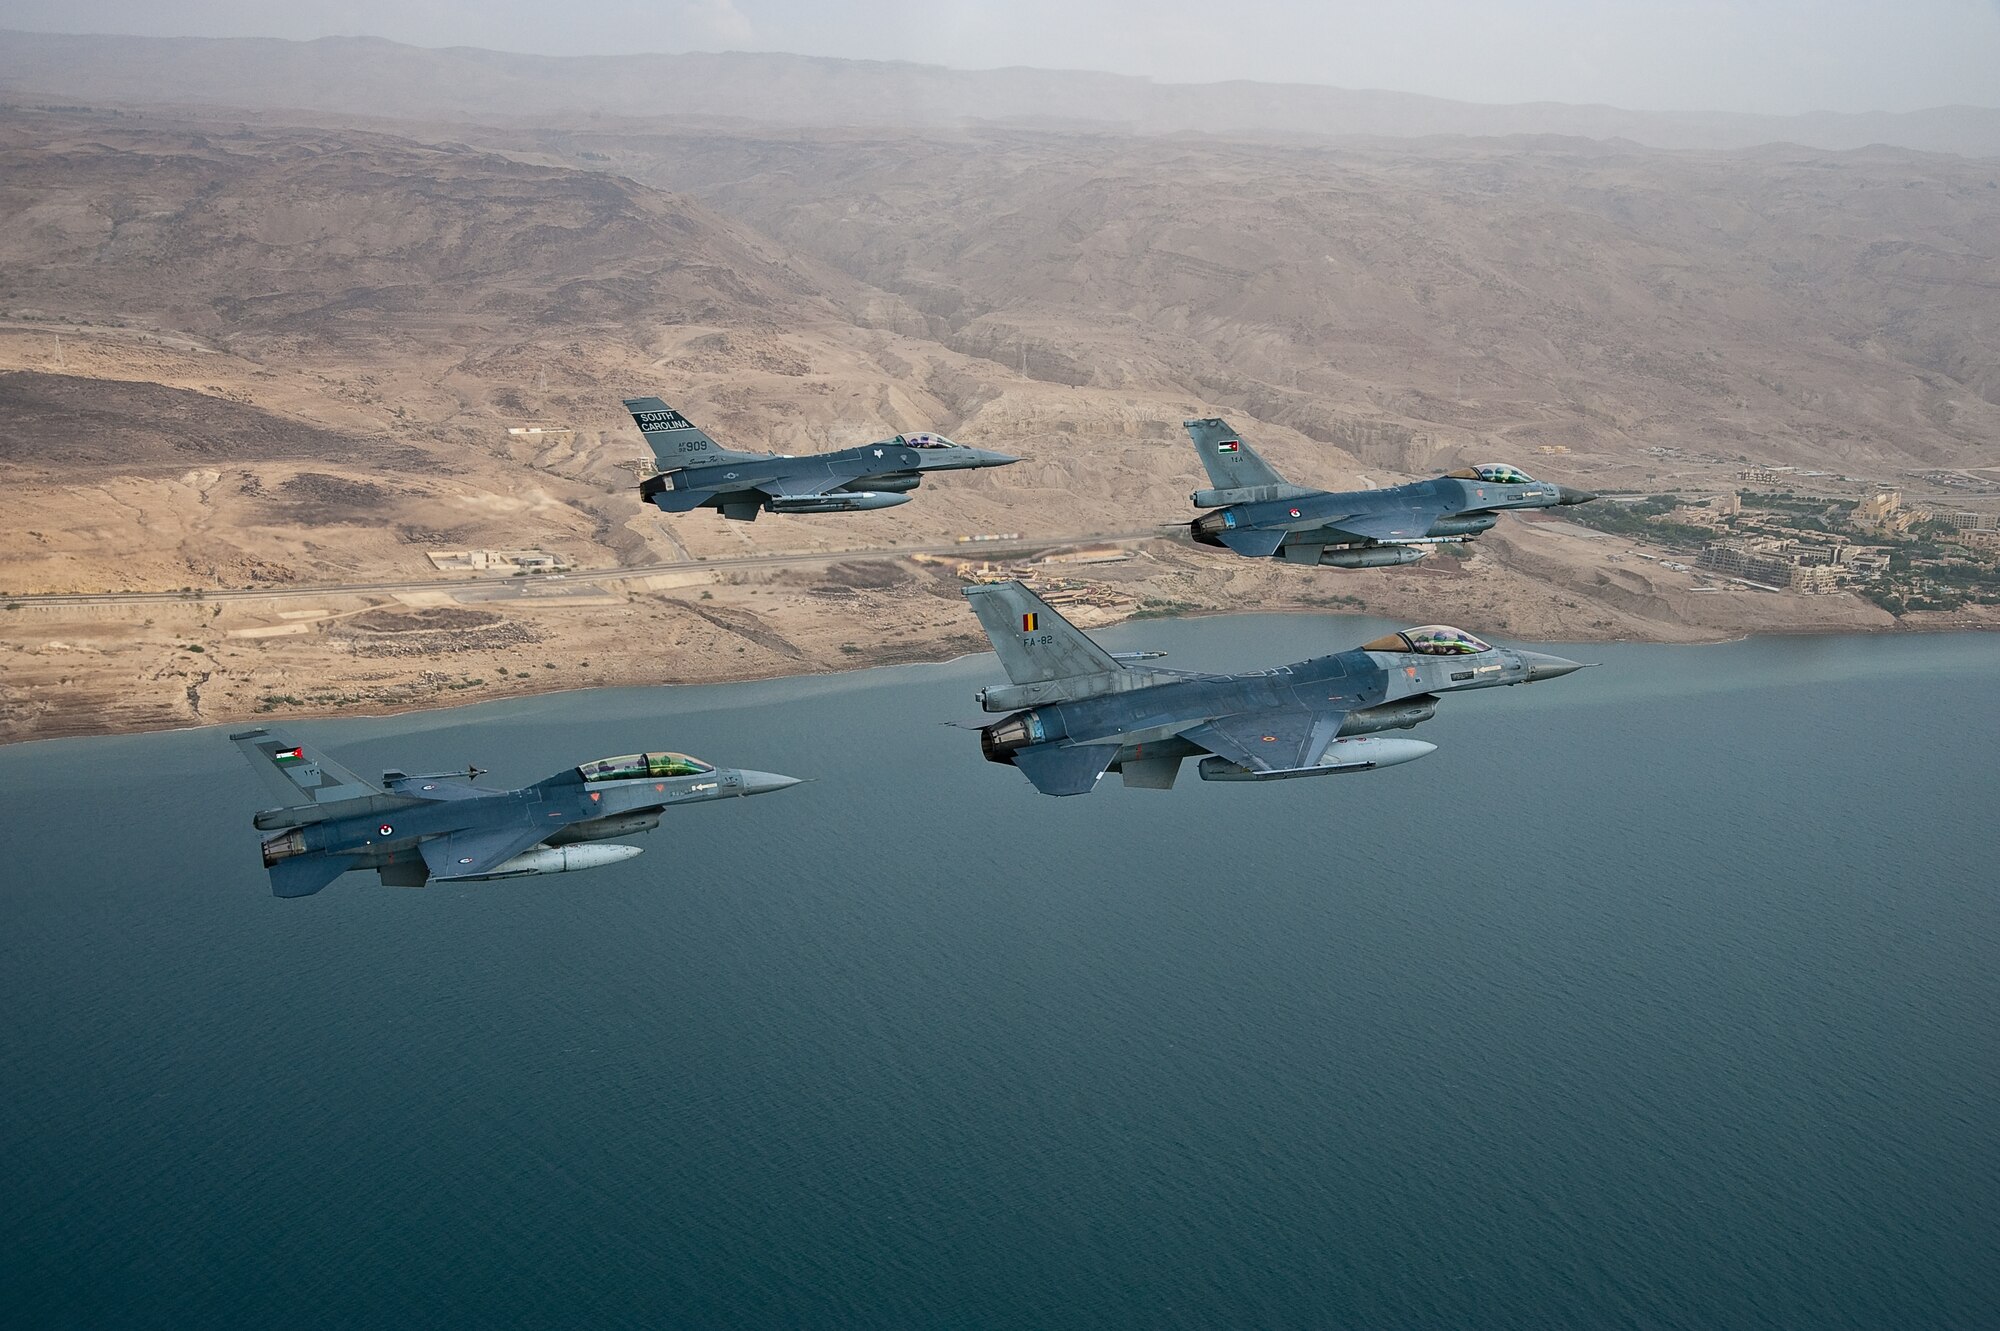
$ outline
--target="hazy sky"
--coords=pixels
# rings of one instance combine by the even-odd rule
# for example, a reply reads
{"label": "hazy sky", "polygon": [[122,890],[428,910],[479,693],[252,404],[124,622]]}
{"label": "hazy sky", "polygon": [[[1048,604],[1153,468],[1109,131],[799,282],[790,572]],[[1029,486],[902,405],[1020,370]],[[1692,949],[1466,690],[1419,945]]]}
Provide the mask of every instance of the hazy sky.
{"label": "hazy sky", "polygon": [[425,46],[467,45],[565,56],[630,51],[763,50],[987,68],[1010,65],[1107,70],[1171,81],[1262,80],[1409,91],[1483,102],[1600,102],[1640,109],[1713,109],[1774,112],[1900,110],[1954,103],[2000,106],[2000,0],[1320,0],[785,0],[297,0],[3,0],[0,27],[170,35],[310,37],[367,34]]}

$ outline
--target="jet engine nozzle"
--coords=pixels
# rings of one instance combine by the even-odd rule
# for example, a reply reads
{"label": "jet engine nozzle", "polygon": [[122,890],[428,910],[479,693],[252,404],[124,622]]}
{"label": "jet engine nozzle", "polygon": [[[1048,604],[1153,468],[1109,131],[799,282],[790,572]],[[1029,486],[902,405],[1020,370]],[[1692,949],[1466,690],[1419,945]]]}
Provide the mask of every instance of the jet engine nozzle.
{"label": "jet engine nozzle", "polygon": [[1220,548],[1224,547],[1220,537],[1220,533],[1228,528],[1222,512],[1210,512],[1193,520],[1187,525],[1193,542]]}
{"label": "jet engine nozzle", "polygon": [[1043,740],[1045,735],[1037,714],[1031,710],[1016,713],[979,730],[982,754],[988,762],[1012,765],[1014,752]]}

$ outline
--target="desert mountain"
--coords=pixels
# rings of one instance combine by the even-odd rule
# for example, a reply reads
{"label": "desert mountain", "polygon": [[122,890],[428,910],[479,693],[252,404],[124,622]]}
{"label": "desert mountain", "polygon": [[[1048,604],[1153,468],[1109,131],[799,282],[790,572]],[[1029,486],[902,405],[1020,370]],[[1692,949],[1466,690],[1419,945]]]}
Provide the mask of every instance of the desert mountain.
{"label": "desert mountain", "polygon": [[1813,466],[1983,465],[2000,430],[2000,300],[2000,182],[1992,165],[1891,150],[1676,153],[1567,139],[1324,146],[1187,138],[1136,139],[989,129],[960,135],[548,132],[538,140],[556,151],[694,196],[785,244],[909,301],[943,344],[1044,382],[1183,394],[1293,427],[1380,465],[1414,471],[1437,462],[1436,440],[1555,445],[1625,457],[1661,445]]}
{"label": "desert mountain", "polygon": [[[1185,521],[1199,470],[1178,421],[1221,409],[1299,480],[1363,486],[1494,456],[1587,488],[1729,489],[1743,460],[1806,462],[1909,485],[1931,468],[1993,465],[1997,188],[1989,165],[1897,151],[1680,154],[1571,140],[1340,144],[1001,129],[758,131],[607,122],[559,127],[127,108],[0,112],[0,465],[12,521],[0,530],[0,591],[26,593],[185,589],[187,604],[70,609],[9,599],[0,638],[0,735],[195,720],[275,708],[430,705],[467,691],[799,673],[976,648],[951,572],[880,557],[882,549],[1017,531],[1052,546]],[[1321,578],[1155,540],[1104,577],[1153,609],[1340,605],[1532,638],[1665,637],[1892,622],[1858,598],[1695,595],[1686,576],[1604,560],[1604,537],[1555,521],[1509,523],[1464,557]],[[1019,466],[940,479],[907,508],[828,519],[727,523],[706,513],[668,520],[638,503],[630,467],[641,447],[619,397],[660,391],[730,444],[805,453],[922,426],[1026,456]],[[432,551],[544,549],[582,568],[653,568],[599,592],[585,579],[374,595],[383,581],[436,579]],[[347,587],[277,602],[267,588]]]}
{"label": "desert mountain", "polygon": [[1551,134],[1624,139],[1670,148],[1736,148],[1780,141],[1842,150],[1880,143],[1975,156],[2000,156],[2000,109],[1947,107],[1908,113],[1766,115],[1654,112],[1546,103],[1488,106],[1400,93],[1247,82],[1168,84],[1109,74],[1016,68],[968,72],[918,64],[739,53],[552,58],[466,48],[424,49],[373,38],[328,38],[304,43],[264,39],[174,39],[0,33],[0,92],[18,99],[275,108],[424,119],[571,120],[585,115],[731,117],[767,124],[935,127],[994,122],[1105,128],[1144,134],[1192,132],[1386,136]]}

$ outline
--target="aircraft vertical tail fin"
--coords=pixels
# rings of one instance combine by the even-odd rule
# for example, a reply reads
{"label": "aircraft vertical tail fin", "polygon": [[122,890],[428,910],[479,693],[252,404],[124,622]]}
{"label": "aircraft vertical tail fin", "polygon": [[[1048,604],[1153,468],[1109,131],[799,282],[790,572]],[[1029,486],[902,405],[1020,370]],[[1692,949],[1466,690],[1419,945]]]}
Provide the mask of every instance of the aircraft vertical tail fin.
{"label": "aircraft vertical tail fin", "polygon": [[679,412],[657,397],[623,399],[623,404],[630,413],[663,470],[684,466],[694,463],[752,457],[756,455],[723,448]]}
{"label": "aircraft vertical tail fin", "polygon": [[274,737],[262,727],[229,736],[270,787],[286,800],[288,807],[329,805],[343,801],[384,794],[383,788],[338,765],[313,746]]}
{"label": "aircraft vertical tail fin", "polygon": [[1019,581],[969,586],[963,589],[1012,684],[1025,684],[1124,671],[1127,667],[1078,630]]}
{"label": "aircraft vertical tail fin", "polygon": [[1184,427],[1192,439],[1206,472],[1217,489],[1236,489],[1287,484],[1283,478],[1246,444],[1238,433],[1220,418],[1184,420]]}

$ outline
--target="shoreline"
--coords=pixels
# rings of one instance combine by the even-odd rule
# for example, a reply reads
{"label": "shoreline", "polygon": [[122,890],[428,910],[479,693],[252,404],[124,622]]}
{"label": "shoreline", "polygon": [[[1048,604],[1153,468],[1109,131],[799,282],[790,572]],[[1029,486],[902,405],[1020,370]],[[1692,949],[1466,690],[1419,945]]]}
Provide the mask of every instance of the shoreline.
{"label": "shoreline", "polygon": [[[217,728],[341,720],[386,720],[401,716],[449,712],[472,707],[602,690],[723,687],[797,679],[832,679],[901,667],[942,666],[991,654],[987,649],[971,652],[887,654],[840,669],[758,670],[722,677],[631,678],[505,691],[452,701],[436,698],[399,705],[322,710],[256,711],[177,724],[104,726],[68,725],[41,728],[45,732],[0,739],[0,747],[11,748],[42,743],[176,733]],[[1866,638],[1992,633],[2000,627],[1982,624],[1906,626],[1900,622],[1893,626],[1826,629],[1798,626],[1708,638],[1678,640],[1633,636],[1527,639],[1508,634],[1486,634],[1516,646],[1606,645],[1699,648],[1721,646],[1763,638]],[[1192,608],[1185,613],[1129,618],[1088,631],[1094,635],[1150,620],[1187,621],[1259,615],[1329,617],[1388,620],[1396,618],[1373,611],[1295,603],[1247,609]]]}

